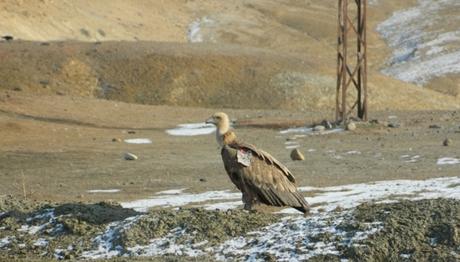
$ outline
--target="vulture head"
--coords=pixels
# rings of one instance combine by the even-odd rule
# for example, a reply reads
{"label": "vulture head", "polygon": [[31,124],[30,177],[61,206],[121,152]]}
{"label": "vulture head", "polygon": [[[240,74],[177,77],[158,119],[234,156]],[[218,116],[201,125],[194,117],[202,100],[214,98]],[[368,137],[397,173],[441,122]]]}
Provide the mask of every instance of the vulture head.
{"label": "vulture head", "polygon": [[236,137],[234,133],[230,130],[230,123],[228,115],[222,112],[218,112],[216,113],[215,113],[209,118],[204,122],[207,124],[212,124],[216,126],[216,137],[217,141],[220,146],[231,143]]}
{"label": "vulture head", "polygon": [[217,132],[221,134],[222,135],[229,131],[230,124],[228,115],[222,112],[216,112],[218,113],[214,113],[211,117],[206,120],[206,124],[212,124],[216,126],[217,128]]}

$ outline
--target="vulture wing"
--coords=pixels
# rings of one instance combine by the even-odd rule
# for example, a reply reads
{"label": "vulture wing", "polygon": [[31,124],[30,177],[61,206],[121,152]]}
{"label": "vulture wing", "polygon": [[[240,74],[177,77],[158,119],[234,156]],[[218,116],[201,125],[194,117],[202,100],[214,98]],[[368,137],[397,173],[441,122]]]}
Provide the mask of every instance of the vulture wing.
{"label": "vulture wing", "polygon": [[233,183],[242,191],[248,190],[254,196],[262,203],[275,206],[290,206],[295,208],[304,213],[308,211],[308,205],[304,198],[298,193],[295,183],[295,179],[291,172],[281,163],[268,153],[249,144],[238,142],[233,143],[222,147],[222,157],[225,168]]}

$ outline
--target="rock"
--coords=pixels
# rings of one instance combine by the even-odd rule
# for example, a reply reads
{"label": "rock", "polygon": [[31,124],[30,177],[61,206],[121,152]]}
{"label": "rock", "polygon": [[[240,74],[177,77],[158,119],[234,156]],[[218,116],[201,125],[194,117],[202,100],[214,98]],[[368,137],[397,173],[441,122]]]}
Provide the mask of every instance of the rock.
{"label": "rock", "polygon": [[136,132],[132,130],[130,130],[126,133],[131,134],[136,134]]}
{"label": "rock", "polygon": [[46,88],[46,86],[48,86],[50,84],[48,80],[42,80],[38,82],[41,83],[39,84]]}
{"label": "rock", "polygon": [[428,127],[431,129],[441,129],[441,126],[440,126],[436,124],[433,124]]}
{"label": "rock", "polygon": [[113,137],[112,142],[122,142],[122,139],[118,138],[114,138]]}
{"label": "rock", "polygon": [[296,140],[296,136],[293,136],[286,138],[286,141],[295,141]]}
{"label": "rock", "polygon": [[452,140],[448,138],[447,138],[443,141],[443,145],[446,146],[448,146],[452,144]]}
{"label": "rock", "polygon": [[13,89],[13,90],[19,92],[24,90],[20,87],[16,87],[14,88]]}
{"label": "rock", "polygon": [[325,127],[327,129],[332,129],[333,127],[333,126],[330,121],[326,120],[323,120],[321,123],[321,125]]}
{"label": "rock", "polygon": [[124,159],[127,160],[137,160],[138,158],[137,156],[131,153],[127,152],[124,154]]}
{"label": "rock", "polygon": [[380,124],[381,122],[381,121],[377,119],[373,119],[368,122],[371,124]]}
{"label": "rock", "polygon": [[393,128],[399,128],[401,125],[398,123],[390,123],[389,122],[388,127]]}
{"label": "rock", "polygon": [[301,151],[297,149],[293,149],[291,152],[290,156],[292,160],[297,161],[301,161],[305,159],[304,155],[300,152]]}
{"label": "rock", "polygon": [[200,178],[199,181],[201,182],[205,182],[208,181],[204,178]]}
{"label": "rock", "polygon": [[322,125],[318,125],[314,127],[313,130],[313,131],[317,132],[321,132],[325,130],[327,128]]}
{"label": "rock", "polygon": [[349,122],[346,126],[346,130],[351,131],[357,130],[356,129],[356,124],[353,122]]}
{"label": "rock", "polygon": [[10,41],[14,40],[14,37],[10,35],[3,35],[1,38],[9,42]]}

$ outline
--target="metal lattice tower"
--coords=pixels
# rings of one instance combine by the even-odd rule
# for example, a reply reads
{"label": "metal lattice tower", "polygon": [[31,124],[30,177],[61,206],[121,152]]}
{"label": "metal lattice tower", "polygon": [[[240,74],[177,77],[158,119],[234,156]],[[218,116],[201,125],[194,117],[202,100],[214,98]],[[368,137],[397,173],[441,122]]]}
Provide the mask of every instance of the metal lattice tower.
{"label": "metal lattice tower", "polygon": [[356,117],[365,121],[367,120],[367,52],[366,29],[367,0],[338,0],[338,30],[337,63],[337,78],[336,101],[336,119],[338,122],[347,121],[352,115],[355,109],[357,112]]}

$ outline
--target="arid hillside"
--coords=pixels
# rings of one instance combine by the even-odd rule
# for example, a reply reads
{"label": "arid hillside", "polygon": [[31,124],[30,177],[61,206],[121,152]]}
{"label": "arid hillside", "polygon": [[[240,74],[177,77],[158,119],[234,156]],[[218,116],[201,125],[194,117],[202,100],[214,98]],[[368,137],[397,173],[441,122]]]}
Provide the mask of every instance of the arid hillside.
{"label": "arid hillside", "polygon": [[[0,34],[13,36],[16,40],[0,43],[0,55],[2,59],[0,89],[37,94],[52,94],[96,97],[136,103],[215,107],[248,108],[275,108],[304,110],[333,109],[335,92],[336,3],[329,1],[262,0],[196,1],[187,0],[155,1],[142,0],[136,1],[41,0],[37,1],[5,0],[0,3],[0,13],[9,22],[0,24]],[[387,65],[392,52],[375,28],[398,10],[412,7],[417,1],[371,1],[369,7],[369,68],[370,104],[374,110],[391,109],[453,109],[460,105],[456,89],[455,75],[439,76],[428,86],[436,92],[384,76],[380,71]]]}
{"label": "arid hillside", "polygon": [[[265,49],[251,48],[232,45],[221,46],[214,44],[184,44],[141,42],[105,42],[101,43],[61,42],[46,43],[24,42],[0,43],[0,56],[3,62],[0,67],[1,89],[10,92],[18,92],[45,95],[63,95],[100,98],[139,104],[170,105],[257,109],[286,109],[307,111],[316,110],[333,110],[335,95],[335,80],[332,74],[328,74],[318,69],[318,62],[298,58],[291,54],[278,53]],[[374,110],[396,109],[401,110],[450,109],[459,107],[456,98],[426,89],[422,89],[376,73],[372,73],[370,84],[371,105]]]}

